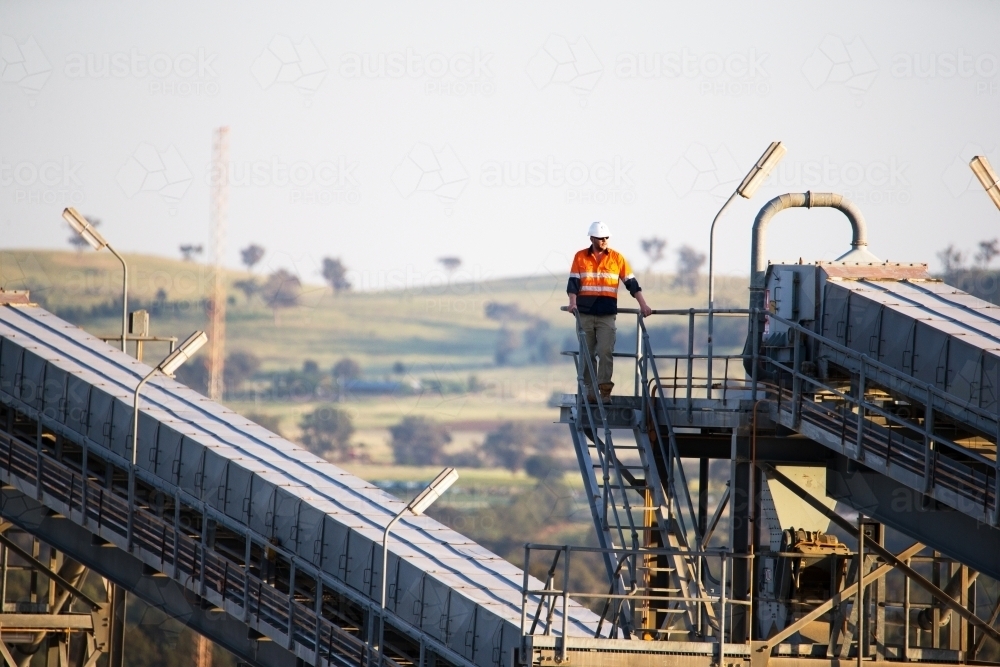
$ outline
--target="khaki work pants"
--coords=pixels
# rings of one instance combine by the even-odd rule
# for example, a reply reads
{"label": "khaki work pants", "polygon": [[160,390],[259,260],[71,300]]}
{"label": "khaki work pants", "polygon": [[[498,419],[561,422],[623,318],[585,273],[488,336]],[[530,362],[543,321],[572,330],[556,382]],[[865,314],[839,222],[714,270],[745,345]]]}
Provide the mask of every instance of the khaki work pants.
{"label": "khaki work pants", "polygon": [[[612,382],[613,370],[613,354],[615,345],[616,331],[616,315],[590,315],[580,313],[580,321],[592,362],[596,369],[598,385]],[[593,390],[588,367],[584,359],[580,359],[584,366],[584,387],[588,392]]]}

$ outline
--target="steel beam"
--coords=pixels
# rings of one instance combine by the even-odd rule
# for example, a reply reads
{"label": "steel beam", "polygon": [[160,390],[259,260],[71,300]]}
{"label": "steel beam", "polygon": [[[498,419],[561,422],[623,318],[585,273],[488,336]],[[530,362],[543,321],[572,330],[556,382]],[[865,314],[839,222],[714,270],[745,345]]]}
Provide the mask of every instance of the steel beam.
{"label": "steel beam", "polygon": [[[959,616],[977,627],[996,641],[1000,642],[1000,632],[992,627],[928,580],[880,545],[873,543],[868,547],[901,571],[910,579],[923,588]],[[835,512],[826,507],[823,503],[772,467],[766,464],[770,475],[780,483],[855,538],[858,538],[858,530],[848,521]]]}
{"label": "steel beam", "polygon": [[248,637],[247,625],[220,609],[204,609],[201,602],[176,582],[166,577],[153,577],[145,574],[144,564],[136,557],[120,549],[95,544],[94,535],[82,527],[61,516],[53,516],[47,507],[13,488],[0,488],[0,513],[6,519],[93,570],[143,600],[152,607],[177,620],[218,644],[254,667],[297,667],[297,658],[293,653],[271,641],[259,641]]}
{"label": "steel beam", "polygon": [[856,509],[886,525],[951,557],[994,579],[1000,579],[1000,530],[931,499],[905,484],[888,477],[870,468],[851,463],[838,456],[836,460],[827,470],[827,495]]}
{"label": "steel beam", "polygon": [[78,599],[85,603],[95,611],[101,608],[100,604],[92,599],[67,580],[36,559],[29,553],[7,537],[2,533],[0,533],[0,543],[29,563],[36,571],[40,572]]}
{"label": "steel beam", "polygon": [[[755,643],[754,652],[768,654],[772,648],[787,639],[810,623],[829,611],[835,606],[853,597],[857,592],[857,588],[846,588],[837,593],[793,623],[787,626],[773,636],[763,642]],[[879,567],[864,577],[863,586],[867,586],[883,577],[895,567],[887,564]],[[901,560],[906,560],[923,549],[924,545],[916,543],[895,556]]]}

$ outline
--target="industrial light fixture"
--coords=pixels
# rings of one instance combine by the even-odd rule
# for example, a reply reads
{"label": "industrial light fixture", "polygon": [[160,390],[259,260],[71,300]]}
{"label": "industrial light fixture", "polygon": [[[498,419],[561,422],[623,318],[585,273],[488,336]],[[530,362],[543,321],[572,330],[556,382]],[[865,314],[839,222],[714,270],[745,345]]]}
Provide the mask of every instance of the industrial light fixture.
{"label": "industrial light fixture", "polygon": [[166,375],[172,376],[179,367],[193,356],[208,340],[207,334],[203,331],[197,331],[190,336],[176,349],[171,353],[154,369],[159,371]]}
{"label": "industrial light fixture", "polygon": [[720,209],[713,220],[710,230],[709,256],[708,297],[708,333],[707,346],[708,350],[707,375],[707,397],[712,398],[712,372],[714,316],[714,235],[716,224],[722,215],[737,195],[750,199],[759,187],[767,178],[773,169],[781,160],[787,151],[780,141],[771,143],[735,190]]}
{"label": "industrial light fixture", "polygon": [[109,244],[98,231],[82,216],[74,208],[70,207],[64,210],[63,217],[78,234],[82,237],[97,251],[102,249]]}
{"label": "industrial light fixture", "polygon": [[420,515],[436,501],[459,477],[457,470],[454,468],[446,468],[419,494],[407,505],[407,509],[415,515]]}
{"label": "industrial light fixture", "polygon": [[758,188],[766,179],[772,170],[784,156],[787,150],[780,142],[772,142],[738,187],[736,191],[739,195],[747,199],[751,198]]}
{"label": "industrial light fixture", "polygon": [[71,228],[93,247],[95,251],[99,251],[106,247],[121,262],[123,269],[123,305],[121,347],[122,352],[126,352],[128,309],[127,303],[128,273],[126,262],[123,258],[104,238],[89,221],[87,221],[74,207],[69,207],[63,210],[62,217],[70,224]]}
{"label": "industrial light fixture", "polygon": [[457,470],[451,466],[442,470],[426,488],[389,521],[384,530],[382,544],[382,555],[380,613],[379,638],[378,644],[379,656],[378,664],[382,665],[384,634],[388,554],[387,549],[388,539],[391,527],[403,516],[408,512],[418,516],[423,514],[459,477]]}
{"label": "industrial light fixture", "polygon": [[129,470],[129,485],[128,494],[130,510],[128,516],[127,539],[130,550],[132,545],[132,526],[135,503],[137,454],[138,450],[139,406],[140,392],[143,386],[158,373],[170,376],[184,363],[189,359],[209,340],[204,331],[197,331],[192,334],[145,376],[137,385],[134,391],[133,404],[133,423],[131,449],[131,466]]}
{"label": "industrial light fixture", "polygon": [[995,205],[1000,209],[1000,181],[989,162],[985,156],[974,156],[970,162],[970,166],[978,179]]}

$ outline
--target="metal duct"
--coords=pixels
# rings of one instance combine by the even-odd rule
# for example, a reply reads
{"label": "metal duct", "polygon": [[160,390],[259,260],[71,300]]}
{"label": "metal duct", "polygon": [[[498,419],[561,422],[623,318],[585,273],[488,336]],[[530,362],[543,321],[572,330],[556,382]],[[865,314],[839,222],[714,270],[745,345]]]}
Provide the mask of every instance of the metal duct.
{"label": "metal duct", "polygon": [[[783,194],[769,201],[758,213],[752,231],[752,264],[751,289],[763,289],[767,263],[765,255],[766,228],[771,219],[780,211],[795,207],[825,207],[836,208],[845,214],[852,227],[852,250],[837,261],[879,261],[864,249],[867,244],[867,227],[863,216],[857,206],[841,195],[834,193],[820,193],[807,192]],[[860,250],[862,254],[856,253]]]}

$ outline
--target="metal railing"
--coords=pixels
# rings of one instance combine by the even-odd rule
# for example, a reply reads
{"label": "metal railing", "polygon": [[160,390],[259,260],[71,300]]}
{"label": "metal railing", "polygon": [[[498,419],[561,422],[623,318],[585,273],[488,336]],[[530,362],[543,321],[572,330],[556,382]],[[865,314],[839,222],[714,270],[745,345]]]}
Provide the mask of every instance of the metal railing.
{"label": "metal railing", "polygon": [[[939,488],[955,494],[965,506],[956,508],[966,512],[975,507],[981,508],[981,518],[1000,527],[1000,456],[993,460],[974,450],[950,439],[935,430],[935,412],[955,416],[964,413],[992,420],[1000,432],[1000,423],[995,416],[938,388],[822,336],[794,322],[769,314],[770,319],[786,326],[792,331],[793,359],[790,365],[767,356],[758,356],[754,366],[771,370],[778,378],[776,394],[778,409],[790,413],[792,429],[798,429],[803,419],[833,433],[840,433],[841,453],[861,462],[872,456],[887,471],[893,464],[921,477],[923,487],[920,492],[928,494]],[[803,372],[803,350],[811,343],[818,359],[835,355],[838,365],[856,371],[856,385],[848,391]],[[900,415],[865,397],[869,385],[890,388],[912,400],[923,399],[922,414]],[[828,407],[806,397],[820,393],[836,399],[841,405]],[[874,423],[873,416],[885,421],[884,425]],[[782,376],[792,381],[782,383]]]}
{"label": "metal railing", "polygon": [[[768,311],[741,309],[713,310],[712,317],[748,317],[753,347],[747,354],[710,354],[699,340],[698,318],[708,318],[710,311],[702,309],[653,310],[653,316],[683,319],[687,329],[685,353],[656,354],[648,344],[648,330],[637,309],[622,309],[618,313],[636,318],[636,352],[614,354],[616,358],[632,360],[636,378],[634,395],[646,403],[658,397],[683,404],[690,416],[697,399],[759,397],[759,389],[792,414],[791,428],[798,428],[803,415],[816,426],[842,434],[842,453],[863,462],[866,456],[876,456],[886,468],[893,464],[922,477],[924,494],[938,488],[955,494],[964,504],[964,510],[979,506],[983,520],[1000,527],[1000,457],[992,459],[935,431],[935,412],[969,425],[973,429],[1000,440],[1000,418],[968,400],[963,399]],[[781,362],[763,353],[757,331],[761,316],[792,331],[794,356],[790,362]],[[850,391],[802,371],[806,348],[811,346],[816,360],[831,361],[856,377],[856,387]],[[906,416],[887,410],[864,394],[874,385],[919,403],[923,414]],[[820,392],[843,403],[835,409],[808,398]],[[790,382],[762,385],[757,376],[769,373]],[[668,362],[667,375],[658,373],[663,361]],[[652,415],[665,416],[665,411],[649,411]],[[749,378],[743,364],[752,368]],[[886,425],[875,424],[874,417]]]}
{"label": "metal railing", "polygon": [[[724,366],[721,384],[724,400],[728,390],[736,386],[745,387],[744,355],[715,356],[695,354],[696,316],[708,315],[708,311],[690,309],[682,311],[654,311],[654,315],[683,316],[687,322],[687,355],[655,355],[644,320],[637,311],[630,311],[636,318],[636,352],[632,355],[636,376],[635,388],[642,405],[642,437],[637,435],[636,449],[643,460],[644,480],[635,480],[620,459],[614,445],[603,402],[585,400],[584,395],[599,396],[593,357],[577,315],[577,333],[581,354],[575,354],[578,387],[575,426],[580,432],[579,442],[591,439],[601,473],[600,481],[592,476],[587,486],[592,487],[592,509],[613,594],[617,588],[622,601],[615,613],[621,618],[622,631],[627,637],[633,628],[625,580],[636,580],[635,561],[621,555],[639,549],[651,536],[640,542],[640,532],[655,530],[661,534],[661,545],[675,544],[681,548],[670,552],[681,596],[701,597],[710,568],[699,552],[705,545],[683,466],[669,412],[658,409],[653,398],[666,398],[666,384],[660,374],[657,360],[672,359],[674,363],[673,399],[677,395],[679,359],[686,359],[685,394],[689,415],[695,398],[696,382],[693,372],[696,361],[703,359],[708,368],[702,387],[707,398],[712,395],[713,383],[711,368],[719,358]],[[689,623],[700,626],[704,618],[714,619],[714,614],[707,608],[689,616]],[[635,511],[647,513],[654,510],[659,514],[655,522],[640,520]],[[740,378],[730,377],[730,362],[739,360]],[[745,316],[749,311],[732,310],[723,314]],[[586,471],[588,460],[581,452],[581,467]],[[593,497],[599,493],[601,506],[594,508]],[[635,505],[629,498],[629,490],[636,492]],[[617,543],[611,534],[604,535],[603,531],[615,531]]]}
{"label": "metal railing", "polygon": [[[133,508],[134,520],[133,550],[144,562],[173,577],[181,585],[255,628],[267,628],[271,637],[283,637],[285,647],[293,651],[297,644],[313,655],[316,665],[377,665],[378,655],[365,642],[345,631],[310,607],[295,599],[295,581],[289,581],[289,592],[282,592],[253,574],[248,562],[237,562],[205,546],[169,521],[146,509]],[[24,491],[31,490],[45,505],[86,526],[104,539],[124,549],[130,510],[126,497],[97,483],[13,435],[0,432],[0,480]],[[385,657],[382,664],[397,667],[397,662]]]}
{"label": "metal railing", "polygon": [[[642,633],[656,638],[680,631],[672,627],[673,618],[682,613],[684,605],[707,606],[715,610],[716,623],[703,628],[705,637],[714,638],[722,653],[722,638],[727,637],[727,628],[731,628],[733,611],[737,607],[751,608],[752,601],[733,599],[731,578],[733,560],[752,558],[722,550],[693,551],[684,549],[647,548],[611,550],[595,547],[537,544],[525,544],[524,577],[522,587],[522,610],[521,627],[522,637],[553,634],[556,629],[563,640],[559,645],[560,659],[565,660],[568,641],[566,633],[566,611],[570,599],[585,605],[589,602],[600,609],[600,620],[595,632],[595,638],[616,638],[621,629],[620,625],[623,614],[632,614],[631,623]],[[694,556],[716,561],[721,575],[717,589],[712,589],[700,596],[678,595],[678,591],[656,586],[653,580],[663,569],[659,564],[674,558]],[[610,555],[617,559],[619,572],[628,573],[624,591],[613,586],[608,590],[574,590],[570,582],[576,580],[572,564],[581,563],[577,568],[587,568],[591,563],[572,554],[591,554]],[[531,588],[528,573],[532,566],[532,555],[536,564],[540,557],[548,566],[543,589]],[[537,603],[528,603],[532,596],[537,596]]]}
{"label": "metal railing", "polygon": [[[749,385],[743,366],[744,361],[753,356],[748,354],[717,354],[713,352],[720,347],[717,342],[711,348],[702,342],[710,315],[716,319],[716,327],[720,320],[735,319],[746,321],[751,313],[749,309],[658,309],[652,311],[651,317],[680,325],[674,330],[686,332],[678,346],[683,346],[683,352],[669,353],[644,352],[642,336],[647,318],[643,318],[637,308],[618,308],[618,316],[631,316],[635,321],[635,352],[614,352],[614,359],[629,359],[634,370],[633,397],[643,396],[640,385],[644,366],[651,360],[666,361],[673,369],[660,375],[662,389],[670,389],[670,399],[682,397],[689,401],[695,398],[715,398],[718,392],[725,401],[732,391],[745,391]],[[741,342],[753,323],[747,322],[740,337]],[[579,351],[571,350],[564,353],[576,356]],[[704,321],[705,327],[699,326]]]}

